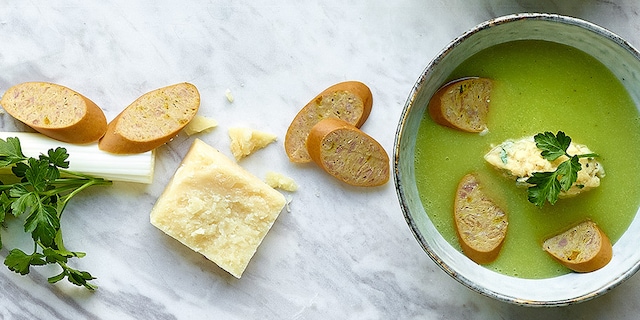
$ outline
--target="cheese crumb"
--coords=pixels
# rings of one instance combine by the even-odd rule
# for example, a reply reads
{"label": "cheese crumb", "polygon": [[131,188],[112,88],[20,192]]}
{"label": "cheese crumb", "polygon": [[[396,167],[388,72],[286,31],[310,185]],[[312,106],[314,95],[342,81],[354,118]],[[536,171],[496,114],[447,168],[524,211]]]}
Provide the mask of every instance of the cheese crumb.
{"label": "cheese crumb", "polygon": [[282,174],[270,171],[271,172],[267,172],[265,182],[269,185],[274,188],[281,189],[286,191],[293,192],[297,190],[298,186],[293,179]]}
{"label": "cheese crumb", "polygon": [[229,135],[231,139],[230,149],[237,161],[245,157],[277,140],[277,136],[270,133],[263,132],[246,128],[229,128]]}
{"label": "cheese crumb", "polygon": [[206,131],[212,130],[214,128],[218,126],[218,122],[214,119],[198,115],[196,115],[184,128],[185,133],[190,136],[194,134],[199,133]]}
{"label": "cheese crumb", "polygon": [[225,92],[225,96],[230,103],[233,103],[234,102],[234,98],[232,94],[230,89],[226,89]]}
{"label": "cheese crumb", "polygon": [[234,276],[240,278],[263,239],[287,203],[283,195],[244,169],[217,150],[198,139],[196,139],[171,180],[151,211],[150,220],[153,225],[193,250],[200,253]]}

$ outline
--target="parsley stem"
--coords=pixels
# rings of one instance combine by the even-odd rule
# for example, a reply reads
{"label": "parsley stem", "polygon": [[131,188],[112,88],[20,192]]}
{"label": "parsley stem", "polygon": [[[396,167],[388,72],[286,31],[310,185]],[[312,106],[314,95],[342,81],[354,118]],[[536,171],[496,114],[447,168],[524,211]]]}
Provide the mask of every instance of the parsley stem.
{"label": "parsley stem", "polygon": [[581,154],[577,155],[579,159],[580,158],[595,158],[599,157],[599,155],[595,153],[588,153],[586,154]]}
{"label": "parsley stem", "polygon": [[49,196],[60,195],[65,193],[71,190],[71,192],[60,197],[62,204],[59,209],[59,217],[60,217],[70,199],[83,190],[91,186],[96,185],[109,185],[113,183],[109,180],[105,180],[101,178],[70,179],[60,178],[52,182],[51,185],[63,184],[62,186],[51,189],[41,193],[42,195]]}

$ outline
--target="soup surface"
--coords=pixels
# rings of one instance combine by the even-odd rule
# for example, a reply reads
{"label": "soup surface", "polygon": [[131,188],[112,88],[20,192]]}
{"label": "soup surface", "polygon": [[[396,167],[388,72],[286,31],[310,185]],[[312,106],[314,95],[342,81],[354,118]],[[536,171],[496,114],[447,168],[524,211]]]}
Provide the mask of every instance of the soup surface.
{"label": "soup surface", "polygon": [[[470,76],[488,77],[495,81],[491,97],[488,122],[489,132],[485,135],[461,132],[435,124],[426,112],[420,126],[416,146],[415,171],[418,189],[426,212],[446,240],[460,251],[454,228],[453,205],[457,184],[466,173],[477,172],[488,190],[508,215],[509,223],[507,236],[499,257],[486,267],[498,272],[522,278],[547,278],[571,272],[542,251],[543,240],[585,219],[593,219],[614,243],[625,231],[637,212],[640,202],[640,190],[637,177],[640,170],[640,115],[633,101],[618,79],[603,65],[592,57],[574,48],[552,42],[527,40],[507,43],[488,48],[474,55],[458,67],[450,76],[450,80]],[[593,152],[598,153],[606,174],[598,188],[569,199],[561,199],[554,206],[547,204],[540,209],[527,201],[527,188],[520,188],[484,161],[483,156],[491,147],[504,141],[533,135],[546,131],[564,131],[576,143],[587,145]]]}

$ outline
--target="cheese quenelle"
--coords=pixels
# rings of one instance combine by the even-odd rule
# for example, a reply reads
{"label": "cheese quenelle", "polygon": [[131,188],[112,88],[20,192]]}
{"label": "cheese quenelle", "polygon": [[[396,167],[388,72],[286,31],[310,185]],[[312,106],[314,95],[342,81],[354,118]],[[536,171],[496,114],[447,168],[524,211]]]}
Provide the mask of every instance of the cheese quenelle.
{"label": "cheese quenelle", "polygon": [[169,183],[151,211],[150,220],[153,225],[193,250],[202,254],[235,277],[240,278],[263,239],[286,204],[285,196],[274,189],[217,150],[197,138]]}
{"label": "cheese quenelle", "polygon": [[[533,175],[534,172],[551,172],[556,170],[559,164],[568,159],[565,155],[551,162],[541,156],[541,150],[537,147],[533,135],[516,140],[508,140],[492,148],[484,157],[487,162],[504,173],[507,177],[516,179],[516,185],[524,187],[528,187],[526,180]],[[566,191],[562,190],[559,195],[560,198],[565,198],[572,197],[597,187],[600,185],[600,179],[605,176],[604,166],[592,157],[586,157],[579,160],[582,168],[577,174],[577,179],[570,189]],[[580,154],[588,154],[593,153],[586,145],[578,144],[572,142],[567,149],[567,153],[571,155]]]}

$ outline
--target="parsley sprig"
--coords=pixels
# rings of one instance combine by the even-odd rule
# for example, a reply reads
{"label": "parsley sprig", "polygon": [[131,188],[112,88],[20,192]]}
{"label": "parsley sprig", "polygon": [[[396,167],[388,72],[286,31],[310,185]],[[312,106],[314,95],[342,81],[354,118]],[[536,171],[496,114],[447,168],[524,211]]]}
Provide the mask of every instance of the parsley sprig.
{"label": "parsley sprig", "polygon": [[528,201],[541,208],[547,200],[552,206],[558,199],[560,192],[569,190],[573,184],[577,181],[577,176],[582,167],[578,159],[587,157],[591,158],[599,156],[594,153],[575,155],[568,155],[567,150],[571,142],[571,138],[559,130],[556,136],[551,132],[540,133],[534,136],[537,147],[542,150],[541,156],[549,161],[553,161],[563,156],[568,158],[558,166],[556,170],[552,172],[536,172],[525,181],[533,186],[528,187]]}
{"label": "parsley sprig", "polygon": [[[85,257],[85,253],[70,251],[64,247],[60,222],[63,211],[71,198],[83,190],[94,185],[109,185],[111,181],[66,170],[69,166],[67,149],[60,147],[48,150],[47,154],[41,154],[39,158],[27,157],[22,153],[19,139],[10,137],[5,140],[0,139],[0,168],[9,167],[18,182],[8,184],[0,183],[0,223],[4,222],[6,217],[24,218],[24,231],[30,233],[34,244],[33,251],[29,254],[17,248],[11,250],[3,263],[11,270],[22,275],[29,274],[31,266],[40,266],[50,264],[56,264],[62,268],[61,273],[48,278],[48,283],[55,283],[65,278],[73,284],[92,290],[98,287],[88,282],[95,279],[89,272],[74,269],[68,265],[69,259]],[[2,243],[0,238],[0,248]]]}

